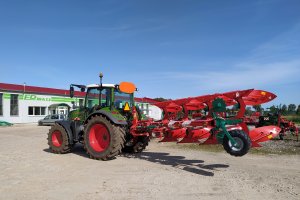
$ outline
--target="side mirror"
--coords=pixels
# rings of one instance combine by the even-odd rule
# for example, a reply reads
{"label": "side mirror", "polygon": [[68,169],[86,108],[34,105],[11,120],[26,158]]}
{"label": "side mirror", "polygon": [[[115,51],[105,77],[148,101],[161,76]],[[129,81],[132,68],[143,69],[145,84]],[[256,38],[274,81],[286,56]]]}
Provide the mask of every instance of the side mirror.
{"label": "side mirror", "polygon": [[73,98],[74,96],[74,87],[72,86],[70,86],[70,97]]}
{"label": "side mirror", "polygon": [[85,92],[85,88],[83,87],[81,87],[81,92]]}
{"label": "side mirror", "polygon": [[121,82],[119,85],[119,89],[121,92],[128,93],[130,94],[135,92],[136,91],[136,87],[133,83],[129,82]]}

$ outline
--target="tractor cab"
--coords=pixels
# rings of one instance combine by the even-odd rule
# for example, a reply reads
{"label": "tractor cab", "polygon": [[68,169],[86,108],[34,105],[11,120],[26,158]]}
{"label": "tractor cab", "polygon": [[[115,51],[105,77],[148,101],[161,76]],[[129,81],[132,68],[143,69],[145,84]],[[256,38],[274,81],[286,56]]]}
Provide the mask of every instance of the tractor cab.
{"label": "tractor cab", "polygon": [[81,92],[86,92],[85,100],[84,102],[84,106],[70,112],[70,119],[72,120],[76,119],[83,122],[88,119],[90,115],[98,111],[106,112],[108,114],[114,119],[121,121],[126,121],[127,115],[130,115],[131,108],[134,106],[134,92],[137,90],[134,84],[129,82],[122,82],[119,84],[102,84],[102,79],[103,75],[100,73],[100,84],[91,84],[86,86],[82,85],[72,84],[70,86],[70,97],[73,98],[74,94],[74,86],[80,88]]}
{"label": "tractor cab", "polygon": [[113,111],[113,110],[117,110],[121,112],[126,111],[130,111],[131,108],[134,104],[134,91],[122,91],[120,85],[122,86],[123,82],[119,84],[121,85],[108,84],[104,84],[100,85],[96,84],[88,85],[87,87],[87,91],[85,101],[85,107],[89,112],[93,112],[94,110],[98,110],[103,109]]}

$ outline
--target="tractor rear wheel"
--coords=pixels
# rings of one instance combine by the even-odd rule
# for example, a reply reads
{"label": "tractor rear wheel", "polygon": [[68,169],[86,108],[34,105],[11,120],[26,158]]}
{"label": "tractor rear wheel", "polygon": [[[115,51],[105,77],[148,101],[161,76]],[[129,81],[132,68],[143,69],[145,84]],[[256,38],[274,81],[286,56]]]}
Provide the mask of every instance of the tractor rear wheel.
{"label": "tractor rear wheel", "polygon": [[223,141],[223,146],[227,153],[234,156],[242,156],[248,153],[249,150],[251,146],[251,140],[247,133],[241,130],[233,130],[228,132],[230,133],[230,134],[234,139],[237,143],[237,146],[234,146],[225,134]]}
{"label": "tractor rear wheel", "polygon": [[62,126],[58,124],[54,124],[49,131],[48,136],[48,145],[52,152],[59,154],[67,153],[70,152],[73,146],[74,145],[70,144],[68,135],[66,131]]}
{"label": "tractor rear wheel", "polygon": [[140,153],[144,150],[145,150],[148,145],[150,140],[149,137],[142,137],[138,138],[135,142],[134,140],[132,143],[131,145],[129,141],[126,146],[126,143],[124,147],[122,150],[123,152],[128,153]]}
{"label": "tractor rear wheel", "polygon": [[112,159],[120,153],[122,148],[124,144],[124,138],[125,132],[119,127],[113,124],[108,120],[105,117],[96,115],[94,116],[88,121],[84,131],[83,141],[84,147],[87,153],[91,158],[95,159],[104,160],[108,160]]}

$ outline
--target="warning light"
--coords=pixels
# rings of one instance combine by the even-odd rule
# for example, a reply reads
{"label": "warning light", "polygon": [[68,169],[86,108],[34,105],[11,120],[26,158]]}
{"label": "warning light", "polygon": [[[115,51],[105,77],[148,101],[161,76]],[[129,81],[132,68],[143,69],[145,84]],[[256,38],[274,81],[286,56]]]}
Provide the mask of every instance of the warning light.
{"label": "warning light", "polygon": [[129,102],[126,102],[124,107],[124,111],[130,111],[130,107],[128,103]]}
{"label": "warning light", "polygon": [[270,139],[274,136],[270,135],[269,134],[268,139]]}
{"label": "warning light", "polygon": [[261,93],[264,97],[266,94],[266,92],[262,91]]}

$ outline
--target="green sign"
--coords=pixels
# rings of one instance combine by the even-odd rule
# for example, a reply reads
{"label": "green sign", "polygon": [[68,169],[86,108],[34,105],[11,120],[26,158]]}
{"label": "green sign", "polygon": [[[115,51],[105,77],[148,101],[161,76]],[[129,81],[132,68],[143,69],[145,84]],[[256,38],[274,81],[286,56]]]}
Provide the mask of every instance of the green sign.
{"label": "green sign", "polygon": [[[34,101],[39,101],[54,102],[58,102],[71,103],[73,101],[77,102],[78,100],[77,98],[63,97],[46,97],[38,95],[32,94],[19,94],[19,100]],[[4,99],[10,99],[10,94],[6,93],[4,93],[3,96]]]}

